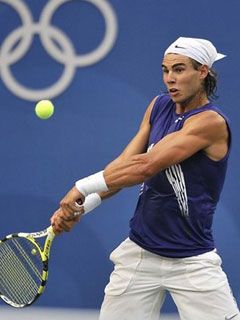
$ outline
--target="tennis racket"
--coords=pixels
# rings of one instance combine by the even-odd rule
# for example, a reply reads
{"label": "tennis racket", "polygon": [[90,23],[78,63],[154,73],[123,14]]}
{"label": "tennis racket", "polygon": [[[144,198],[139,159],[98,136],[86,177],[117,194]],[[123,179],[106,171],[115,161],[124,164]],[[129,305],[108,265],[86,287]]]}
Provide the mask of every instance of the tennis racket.
{"label": "tennis racket", "polygon": [[[51,246],[55,235],[52,226],[42,231],[31,233],[20,233],[10,234],[0,241],[0,297],[8,304],[14,307],[19,308],[31,305],[35,301],[36,301],[43,292],[48,278],[48,264]],[[46,238],[43,246],[42,247],[38,238]]]}

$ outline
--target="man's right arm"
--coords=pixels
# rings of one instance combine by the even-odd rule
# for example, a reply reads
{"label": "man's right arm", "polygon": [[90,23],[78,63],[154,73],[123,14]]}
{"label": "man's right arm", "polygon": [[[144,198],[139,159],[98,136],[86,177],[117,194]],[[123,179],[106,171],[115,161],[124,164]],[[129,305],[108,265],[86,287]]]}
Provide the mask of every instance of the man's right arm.
{"label": "man's right arm", "polygon": [[[107,168],[110,168],[116,164],[118,164],[132,156],[146,152],[147,148],[150,131],[150,118],[153,106],[157,98],[156,96],[149,105],[146,111],[142,121],[139,129],[137,133],[120,155],[117,158],[107,165]],[[51,218],[51,222],[54,226],[54,230],[56,233],[60,233],[63,231],[70,231],[75,223],[80,220],[80,215],[68,221],[62,217],[62,208],[59,208],[53,215]],[[122,189],[116,189],[107,192],[103,192],[99,193],[101,200],[107,199],[114,195]]]}
{"label": "man's right arm", "polygon": [[[150,118],[153,106],[155,102],[157,97],[155,97],[149,105],[145,113],[137,134],[134,137],[119,156],[105,167],[107,168],[111,168],[111,166],[121,162],[128,158],[137,154],[140,154],[146,152],[148,144],[148,142],[150,131]],[[117,190],[112,190],[107,192],[103,192],[99,193],[100,196],[102,200],[109,198],[114,195],[122,189],[115,189]]]}

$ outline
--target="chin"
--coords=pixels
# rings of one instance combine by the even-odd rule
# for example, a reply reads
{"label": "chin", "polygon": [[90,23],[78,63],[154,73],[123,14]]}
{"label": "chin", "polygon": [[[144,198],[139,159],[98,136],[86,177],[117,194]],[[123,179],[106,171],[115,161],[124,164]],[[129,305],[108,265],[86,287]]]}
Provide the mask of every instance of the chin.
{"label": "chin", "polygon": [[185,99],[178,97],[171,97],[171,98],[174,103],[182,103],[187,99]]}
{"label": "chin", "polygon": [[191,97],[175,96],[177,97],[171,97],[172,101],[177,104],[184,105],[188,104],[192,99]]}

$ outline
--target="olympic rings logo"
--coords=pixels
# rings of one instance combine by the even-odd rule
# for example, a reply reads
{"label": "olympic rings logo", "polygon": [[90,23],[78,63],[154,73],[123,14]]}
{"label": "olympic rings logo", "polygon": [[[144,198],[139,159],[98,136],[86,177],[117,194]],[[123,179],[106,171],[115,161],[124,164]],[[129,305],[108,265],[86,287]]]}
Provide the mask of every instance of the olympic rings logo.
{"label": "olympic rings logo", "polygon": [[[0,0],[0,1],[13,7],[19,15],[22,22],[22,26],[12,31],[3,42],[0,51],[0,75],[4,83],[9,90],[17,96],[26,100],[35,101],[46,98],[50,99],[59,95],[68,87],[72,80],[78,67],[88,66],[96,63],[105,57],[111,50],[116,40],[117,34],[117,19],[114,11],[110,4],[105,0],[81,0],[88,2],[97,7],[104,18],[105,22],[105,34],[100,44],[91,52],[84,54],[76,54],[75,49],[72,43],[65,33],[55,26],[51,25],[51,20],[54,13],[60,6],[71,0],[52,0],[48,1],[42,12],[38,23],[34,23],[31,13],[23,0]],[[56,83],[46,88],[37,90],[25,87],[17,81],[11,73],[10,66],[20,60],[26,53],[29,49],[35,34],[38,34],[45,49],[52,58],[65,66],[63,73]]]}

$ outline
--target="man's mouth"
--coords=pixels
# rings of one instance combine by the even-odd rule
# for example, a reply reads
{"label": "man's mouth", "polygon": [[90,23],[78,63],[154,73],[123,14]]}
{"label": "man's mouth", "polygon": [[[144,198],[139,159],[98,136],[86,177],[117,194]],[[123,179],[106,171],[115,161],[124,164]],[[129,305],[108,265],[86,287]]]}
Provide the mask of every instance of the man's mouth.
{"label": "man's mouth", "polygon": [[172,96],[177,94],[179,91],[179,90],[175,88],[173,88],[169,89],[170,96],[171,94]]}

